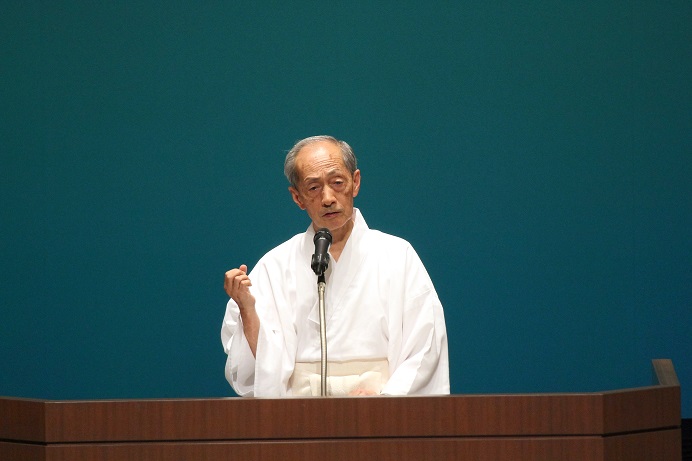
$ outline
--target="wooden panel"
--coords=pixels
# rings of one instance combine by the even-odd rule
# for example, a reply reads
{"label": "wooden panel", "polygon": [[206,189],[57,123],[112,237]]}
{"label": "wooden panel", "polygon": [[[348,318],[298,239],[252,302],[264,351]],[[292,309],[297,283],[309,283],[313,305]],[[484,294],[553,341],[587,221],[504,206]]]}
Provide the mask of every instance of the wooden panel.
{"label": "wooden panel", "polygon": [[634,389],[625,391],[615,391],[604,394],[604,434],[612,434],[638,431],[649,428],[668,428],[679,427],[681,423],[680,394],[680,387],[657,386],[649,388]]}
{"label": "wooden panel", "polygon": [[45,440],[45,402],[40,400],[11,398],[0,398],[0,439],[13,440],[38,441]]}
{"label": "wooden panel", "polygon": [[671,386],[680,386],[678,378],[671,359],[655,359],[651,361],[654,374],[654,385]]}
{"label": "wooden panel", "polygon": [[[267,459],[279,459],[283,461],[327,460],[334,461],[370,460],[387,461],[418,461],[426,459],[472,461],[556,461],[602,461],[602,439],[598,437],[576,437],[572,438],[502,438],[384,439],[301,441],[285,441],[253,443],[205,443],[187,444],[171,442],[164,443],[94,445],[63,445],[51,447],[47,461],[119,461],[123,460],[174,461],[200,460],[211,461],[226,461],[232,459],[262,460]],[[661,461],[660,457],[646,461]]]}
{"label": "wooden panel", "polygon": [[[27,399],[0,398],[0,461],[120,460],[215,460],[240,458],[296,460],[349,459],[405,460],[412,459],[502,460],[681,461],[680,385],[663,384],[657,386],[600,393],[572,394],[482,395],[415,397],[242,399],[198,399],[79,401],[42,401]],[[672,364],[660,362],[654,364],[658,380],[675,383]]]}
{"label": "wooden panel", "polygon": [[602,396],[597,394],[537,394],[533,395],[345,398],[168,400],[127,401],[46,402],[47,442],[155,440],[283,439],[288,438],[381,437],[404,436],[408,437],[542,434],[578,435],[603,433]]}
{"label": "wooden panel", "polygon": [[316,459],[345,460],[359,459],[406,460],[434,459],[439,460],[515,461],[528,460],[640,461],[681,460],[680,431],[672,430],[661,432],[633,434],[605,438],[597,437],[478,438],[410,439],[376,439],[308,441],[304,440],[252,442],[192,442],[97,444],[33,445],[0,443],[0,460],[40,461],[147,460],[151,461],[203,459],[207,461],[235,459],[279,459],[283,461]]}
{"label": "wooden panel", "polygon": [[609,437],[605,438],[604,453],[604,457],[605,461],[649,461],[653,460],[670,461],[681,461],[682,457],[681,440],[681,434],[679,429],[672,429],[665,431],[648,432]]}
{"label": "wooden panel", "polygon": [[45,461],[45,445],[36,445],[13,442],[0,441],[0,460],[5,461]]}
{"label": "wooden panel", "polygon": [[557,394],[366,398],[248,399],[232,398],[226,399],[39,402],[21,399],[0,399],[3,421],[17,421],[10,426],[3,424],[0,434],[1,439],[48,442],[155,440],[283,439],[288,438],[381,437],[404,436],[410,437],[451,436],[567,435],[610,434],[638,431],[647,428],[668,428],[680,425],[679,387],[660,386],[599,394]]}

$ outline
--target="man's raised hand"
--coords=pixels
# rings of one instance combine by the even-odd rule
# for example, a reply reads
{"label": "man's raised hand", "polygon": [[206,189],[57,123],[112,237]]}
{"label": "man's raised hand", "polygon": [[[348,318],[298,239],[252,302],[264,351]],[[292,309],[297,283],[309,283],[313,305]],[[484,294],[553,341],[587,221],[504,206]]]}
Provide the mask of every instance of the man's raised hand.
{"label": "man's raised hand", "polygon": [[238,268],[230,270],[225,273],[224,288],[229,297],[234,300],[241,310],[248,308],[254,308],[255,300],[254,296],[251,294],[249,288],[252,284],[250,279],[247,274],[247,265],[243,264]]}

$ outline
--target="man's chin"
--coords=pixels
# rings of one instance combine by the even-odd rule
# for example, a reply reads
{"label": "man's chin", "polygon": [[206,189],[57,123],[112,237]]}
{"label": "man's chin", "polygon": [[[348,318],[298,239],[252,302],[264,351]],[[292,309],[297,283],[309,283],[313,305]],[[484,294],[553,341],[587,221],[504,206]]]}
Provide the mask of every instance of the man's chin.
{"label": "man's chin", "polygon": [[342,215],[338,215],[337,217],[330,219],[321,219],[317,222],[313,221],[313,227],[317,230],[324,228],[328,229],[332,234],[341,230],[351,222],[350,218],[346,218]]}

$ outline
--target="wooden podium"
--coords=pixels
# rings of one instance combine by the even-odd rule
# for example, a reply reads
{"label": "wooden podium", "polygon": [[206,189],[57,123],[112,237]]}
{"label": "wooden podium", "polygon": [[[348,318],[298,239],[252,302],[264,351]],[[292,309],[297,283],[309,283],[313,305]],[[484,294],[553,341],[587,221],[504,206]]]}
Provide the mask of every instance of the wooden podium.
{"label": "wooden podium", "polygon": [[6,461],[66,461],[133,460],[200,461],[231,460],[439,460],[509,461],[536,460],[563,461],[681,460],[681,415],[680,386],[670,360],[654,360],[655,386],[593,393],[482,395],[460,395],[425,397],[386,397],[253,399],[249,398],[142,400],[52,401],[0,397],[0,459]]}

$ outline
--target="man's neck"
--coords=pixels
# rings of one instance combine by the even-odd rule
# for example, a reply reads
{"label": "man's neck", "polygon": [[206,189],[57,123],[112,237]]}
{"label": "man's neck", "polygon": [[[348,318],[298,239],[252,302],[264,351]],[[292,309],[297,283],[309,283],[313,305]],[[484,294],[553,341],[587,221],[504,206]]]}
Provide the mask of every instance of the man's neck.
{"label": "man's neck", "polygon": [[353,217],[351,218],[341,227],[331,232],[332,236],[332,242],[330,247],[329,252],[334,260],[338,261],[339,258],[350,236],[355,225]]}

